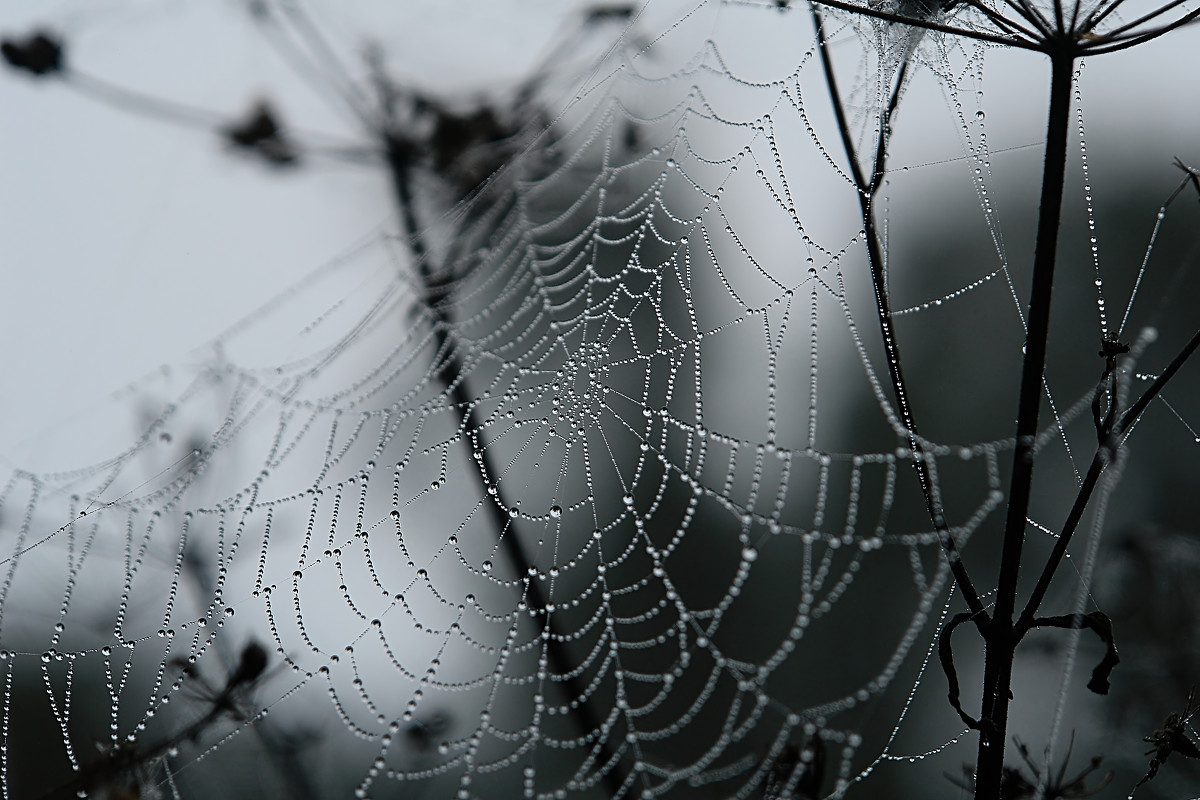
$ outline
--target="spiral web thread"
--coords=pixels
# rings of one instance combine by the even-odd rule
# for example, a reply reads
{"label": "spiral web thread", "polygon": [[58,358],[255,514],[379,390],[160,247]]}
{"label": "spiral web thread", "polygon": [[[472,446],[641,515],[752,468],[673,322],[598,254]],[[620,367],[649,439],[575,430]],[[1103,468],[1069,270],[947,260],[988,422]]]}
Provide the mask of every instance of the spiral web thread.
{"label": "spiral web thread", "polygon": [[[687,796],[746,797],[838,794],[872,778],[883,764],[953,748],[962,732],[950,709],[930,701],[936,725],[906,727],[949,596],[948,572],[924,507],[883,361],[853,188],[844,168],[807,9],[712,4],[682,13],[658,37],[630,38],[548,131],[461,213],[425,231],[452,278],[437,315],[422,303],[418,269],[404,240],[382,231],[298,283],[241,326],[216,339],[209,364],[147,378],[144,388],[173,395],[132,446],[94,465],[57,473],[12,472],[3,487],[4,556],[0,608],[6,675],[4,797],[25,796],[14,771],[21,734],[48,703],[54,724],[39,743],[55,748],[64,780],[88,773],[92,746],[148,752],[187,726],[204,682],[219,686],[245,641],[262,641],[273,665],[239,712],[140,763],[147,789],[171,795],[180,779],[221,784],[198,765],[230,757],[263,721],[310,734],[339,763],[312,778],[334,795],[505,797]],[[981,296],[1018,348],[1021,324],[1000,225],[987,191],[991,167],[981,103],[984,49],[934,35],[912,44],[915,88],[941,98],[947,136],[934,157],[961,171],[992,243],[990,262],[959,263],[951,285],[915,300],[904,270],[889,273],[900,331]],[[959,546],[996,521],[1006,440],[999,427],[976,439],[924,442]],[[852,82],[847,100],[862,146],[871,151],[896,65],[894,34],[880,23],[830,16],[833,45]],[[897,167],[879,213],[899,209],[909,168]],[[516,539],[530,563],[516,564],[502,540]],[[570,673],[555,672],[550,650],[568,655]],[[1057,418],[1065,427],[1085,409],[1080,403]]]}

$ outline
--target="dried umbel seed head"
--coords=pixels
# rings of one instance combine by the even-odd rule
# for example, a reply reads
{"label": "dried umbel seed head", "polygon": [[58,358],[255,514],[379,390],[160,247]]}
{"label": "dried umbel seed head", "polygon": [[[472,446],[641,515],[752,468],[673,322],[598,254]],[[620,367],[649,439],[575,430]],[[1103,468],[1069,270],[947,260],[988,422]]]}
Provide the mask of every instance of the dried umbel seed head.
{"label": "dried umbel seed head", "polygon": [[267,652],[263,646],[257,642],[252,641],[243,648],[237,667],[228,679],[228,688],[246,685],[254,682],[262,675],[266,668],[269,658]]}
{"label": "dried umbel seed head", "polygon": [[23,70],[39,77],[59,72],[63,69],[63,49],[61,41],[55,34],[44,31],[38,31],[23,39],[5,38],[0,45],[0,49],[6,62],[15,69]]}
{"label": "dried umbel seed head", "polygon": [[222,133],[230,144],[256,154],[272,165],[281,166],[291,165],[297,161],[298,154],[295,148],[285,135],[277,114],[270,104],[264,100],[259,100],[241,120],[225,128]]}

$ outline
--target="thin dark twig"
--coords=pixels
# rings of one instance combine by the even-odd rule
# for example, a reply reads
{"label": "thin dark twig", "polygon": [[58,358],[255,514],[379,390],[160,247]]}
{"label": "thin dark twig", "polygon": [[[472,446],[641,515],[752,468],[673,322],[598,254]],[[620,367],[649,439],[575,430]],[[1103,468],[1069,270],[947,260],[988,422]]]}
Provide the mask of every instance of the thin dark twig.
{"label": "thin dark twig", "polygon": [[1028,0],[1016,0],[1018,8],[1017,9],[1028,22],[1036,27],[1041,31],[1044,38],[1049,38],[1053,31],[1050,22],[1042,12]]}
{"label": "thin dark twig", "polygon": [[101,78],[71,69],[63,70],[62,79],[66,85],[105,103],[121,108],[142,116],[149,116],[163,121],[212,131],[227,121],[224,117],[208,110],[138,92],[109,82]]}
{"label": "thin dark twig", "polygon": [[1167,367],[1137,400],[1121,416],[1112,427],[1107,439],[1099,446],[1053,549],[1017,623],[1017,630],[1027,629],[1043,601],[1048,589],[1093,492],[1101,474],[1111,461],[1123,435],[1140,416],[1200,345],[1200,330],[1198,330]]}
{"label": "thin dark twig", "polygon": [[[1109,38],[1101,38],[1093,42],[1084,42],[1081,46],[1081,55],[1098,55],[1116,52],[1134,47],[1157,38],[1172,31],[1190,24],[1200,17],[1200,8],[1171,23],[1137,34],[1130,34]],[[1115,40],[1117,44],[1110,44]]]}
{"label": "thin dark twig", "polygon": [[326,66],[326,78],[359,119],[366,120],[369,116],[366,112],[371,105],[359,92],[354,82],[349,79],[347,72],[333,49],[325,39],[319,28],[313,24],[311,18],[297,0],[281,0],[280,4],[291,19],[294,27],[298,34],[308,45],[314,56]]}
{"label": "thin dark twig", "polygon": [[[1037,10],[1026,3],[1015,0],[1004,0],[1005,4],[1016,12],[1038,32],[1029,34],[1032,40],[1037,40],[1051,35],[1048,22]],[[993,12],[1009,25],[1017,25],[1012,20]],[[980,1],[979,6],[986,7]]]}
{"label": "thin dark twig", "polygon": [[1186,177],[1179,187],[1168,199],[1164,205],[1164,207],[1172,202],[1189,182],[1195,187],[1200,196],[1200,170],[1190,166],[1183,162],[1179,157],[1175,157],[1173,163],[1185,173]]}
{"label": "thin dark twig", "polygon": [[1153,381],[1151,385],[1123,415],[1114,427],[1113,438],[1120,438],[1144,412],[1148,405],[1162,390],[1200,345],[1200,330],[1198,330],[1162,373]]}
{"label": "thin dark twig", "polygon": [[844,148],[847,152],[849,168],[857,190],[861,194],[868,185],[860,167],[837,81],[828,49],[828,41],[825,34],[824,19],[817,7],[819,3],[812,3],[810,7],[818,40],[818,47],[827,85],[832,101],[838,129]]}
{"label": "thin dark twig", "polygon": [[1068,546],[1100,477],[1108,462],[1103,448],[1099,448],[1080,487],[1062,530],[1036,584],[1016,625],[1016,630],[1021,631],[1031,626],[1033,617],[1039,608]]}
{"label": "thin dark twig", "polygon": [[[880,119],[880,126],[872,172],[871,181],[867,193],[872,200],[882,186],[885,173],[890,141],[890,128],[892,118],[898,107],[904,84],[906,80],[910,62],[910,58],[905,58],[898,71],[895,80],[895,85],[890,97],[888,105]],[[863,213],[868,213],[865,207]]]}
{"label": "thin dark twig", "polygon": [[[1180,5],[1184,5],[1189,0],[1172,0],[1162,5],[1134,20],[1104,32],[1102,36],[1107,39],[1111,39],[1167,13]],[[1099,23],[1103,16],[1101,16],[1095,24]]]}
{"label": "thin dark twig", "polygon": [[264,36],[278,55],[289,63],[292,69],[316,91],[331,98],[339,109],[349,111],[351,121],[360,123],[369,117],[356,95],[339,82],[336,75],[322,69],[311,61],[308,53],[294,40],[290,31],[283,26],[277,16],[265,11],[253,15]]}
{"label": "thin dark twig", "polygon": [[1072,9],[1067,29],[1073,31],[1078,30],[1077,26],[1082,9],[1082,0],[1073,0],[1072,5]]}
{"label": "thin dark twig", "polygon": [[[1013,33],[1020,33],[1026,36],[1031,40],[1035,40],[1042,36],[1048,35],[1048,32],[1040,32],[1040,29],[1029,28],[1005,17],[979,0],[963,0],[965,5],[985,15],[994,24],[998,27]],[[1006,0],[1007,4],[1015,8],[1014,0]]]}
{"label": "thin dark twig", "polygon": [[928,511],[955,579],[973,615],[976,624],[983,624],[988,615],[969,576],[946,523],[944,512],[936,500],[933,483],[908,397],[893,325],[893,318],[887,293],[883,259],[872,209],[872,198],[880,184],[886,161],[887,128],[898,104],[907,64],[899,70],[898,80],[881,121],[880,137],[875,156],[874,173],[868,183],[861,169],[827,45],[822,15],[814,3],[811,8],[817,33],[822,66],[834,109],[840,136],[847,155],[850,170],[858,192],[881,333],[886,351],[890,378],[913,455],[914,464]]}
{"label": "thin dark twig", "polygon": [[[629,780],[620,765],[619,754],[612,751],[600,723],[587,700],[587,689],[573,673],[575,667],[550,614],[545,611],[548,602],[537,579],[529,578],[533,561],[525,551],[505,507],[500,479],[502,472],[493,462],[493,455],[481,439],[484,428],[476,412],[476,404],[466,390],[464,365],[451,340],[450,320],[438,297],[445,288],[438,281],[416,214],[410,182],[410,148],[399,136],[388,135],[388,163],[405,234],[425,290],[424,304],[434,318],[436,350],[444,360],[436,375],[449,395],[449,404],[458,416],[458,427],[470,440],[479,469],[471,471],[478,479],[484,499],[483,505],[507,558],[519,576],[524,578],[525,598],[530,609],[537,612],[535,619],[540,632],[549,631],[550,635],[544,639],[550,672],[561,679],[563,689],[573,702],[573,711],[586,737],[596,734],[592,752],[599,769],[611,763],[614,767],[603,773],[602,780],[611,798],[621,797]],[[496,487],[495,499],[487,490]]]}
{"label": "thin dark twig", "polygon": [[1121,6],[1121,2],[1101,2],[1088,14],[1075,30],[1081,32],[1089,32],[1093,31],[1095,27]]}
{"label": "thin dark twig", "polygon": [[[231,119],[227,116],[210,110],[126,88],[94,75],[69,67],[62,70],[61,79],[66,86],[92,100],[139,116],[210,133],[216,133],[227,136]],[[302,154],[321,156],[353,163],[377,163],[372,152],[366,148],[339,138],[302,129],[289,125],[286,129],[303,137]],[[309,141],[324,140],[327,144],[314,146]]]}
{"label": "thin dark twig", "polygon": [[[1083,32],[1091,32],[1105,19],[1124,5],[1122,0],[1111,0],[1107,2],[1102,2],[1095,7],[1084,21],[1076,30]],[[1156,8],[1146,19],[1156,16],[1186,3],[1186,0],[1168,0],[1167,4]],[[1110,30],[1109,36],[1116,32]],[[1122,29],[1130,27],[1126,24]]]}

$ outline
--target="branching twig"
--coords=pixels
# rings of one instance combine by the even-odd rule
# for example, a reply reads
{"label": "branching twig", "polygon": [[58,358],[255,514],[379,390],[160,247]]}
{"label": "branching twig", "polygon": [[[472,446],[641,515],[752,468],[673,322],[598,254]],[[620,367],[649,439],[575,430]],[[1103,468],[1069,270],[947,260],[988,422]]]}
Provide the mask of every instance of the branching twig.
{"label": "branching twig", "polygon": [[1115,422],[1105,441],[1099,446],[1090,467],[1081,484],[1070,512],[1059,536],[1016,626],[1017,632],[1022,633],[1030,627],[1063,558],[1101,475],[1111,461],[1125,434],[1140,417],[1171,379],[1200,346],[1200,329],[1195,334],[1147,389]]}
{"label": "branching twig", "polygon": [[897,108],[907,70],[908,60],[901,66],[886,109],[881,117],[881,126],[870,181],[863,174],[837,82],[825,34],[823,17],[814,4],[812,9],[823,71],[835,113],[838,129],[858,193],[879,324],[887,358],[889,374],[928,512],[958,586],[972,613],[972,620],[978,625],[984,624],[988,616],[968,574],[946,522],[944,512],[935,495],[935,488],[909,399],[887,291],[883,256],[872,206],[874,197],[882,183],[887,158],[888,128]]}

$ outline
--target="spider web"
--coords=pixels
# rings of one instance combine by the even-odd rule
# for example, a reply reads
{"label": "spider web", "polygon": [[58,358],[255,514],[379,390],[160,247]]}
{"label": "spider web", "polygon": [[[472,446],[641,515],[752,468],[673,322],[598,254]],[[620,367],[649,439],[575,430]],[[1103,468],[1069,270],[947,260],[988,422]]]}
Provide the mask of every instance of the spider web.
{"label": "spider web", "polygon": [[[940,622],[955,599],[937,535],[928,520],[906,432],[887,377],[855,190],[845,164],[808,8],[708,3],[647,10],[571,91],[556,118],[472,198],[442,214],[435,201],[421,207],[425,256],[391,222],[297,282],[209,344],[207,359],[143,379],[122,396],[150,397],[139,437],[90,464],[56,471],[13,469],[3,485],[0,614],[6,679],[2,795],[109,788],[91,749],[130,753],[144,791],[187,795],[189,786],[228,786],[219,765],[262,756],[282,774],[288,751],[322,754],[306,779],[320,796],[537,797],[820,797],[901,785],[890,764],[970,762],[974,743],[926,672]],[[879,200],[901,342],[914,342],[913,403],[952,535],[972,563],[986,564],[1002,515],[1011,423],[1001,392],[1019,375],[1025,266],[1011,263],[1005,204],[998,194],[982,86],[997,54],[986,47],[830,12],[825,21],[859,150],[872,153],[899,61],[911,52],[914,68],[893,132],[892,175]],[[1045,552],[1078,476],[1072,448],[1088,447],[1095,355],[1096,320],[1105,321],[1098,260],[1066,278],[1089,304],[1087,330],[1053,353],[1067,366],[1046,376],[1052,427],[1043,435],[1047,468],[1031,513]],[[930,258],[902,232],[931,201],[965,207],[975,244],[969,257],[947,243],[951,270],[908,269]],[[269,671],[231,707],[203,723],[249,640],[270,653]],[[1101,528],[1098,521],[1077,574],[1082,605]],[[429,301],[423,269],[444,281]],[[986,357],[962,344],[987,339]]]}

